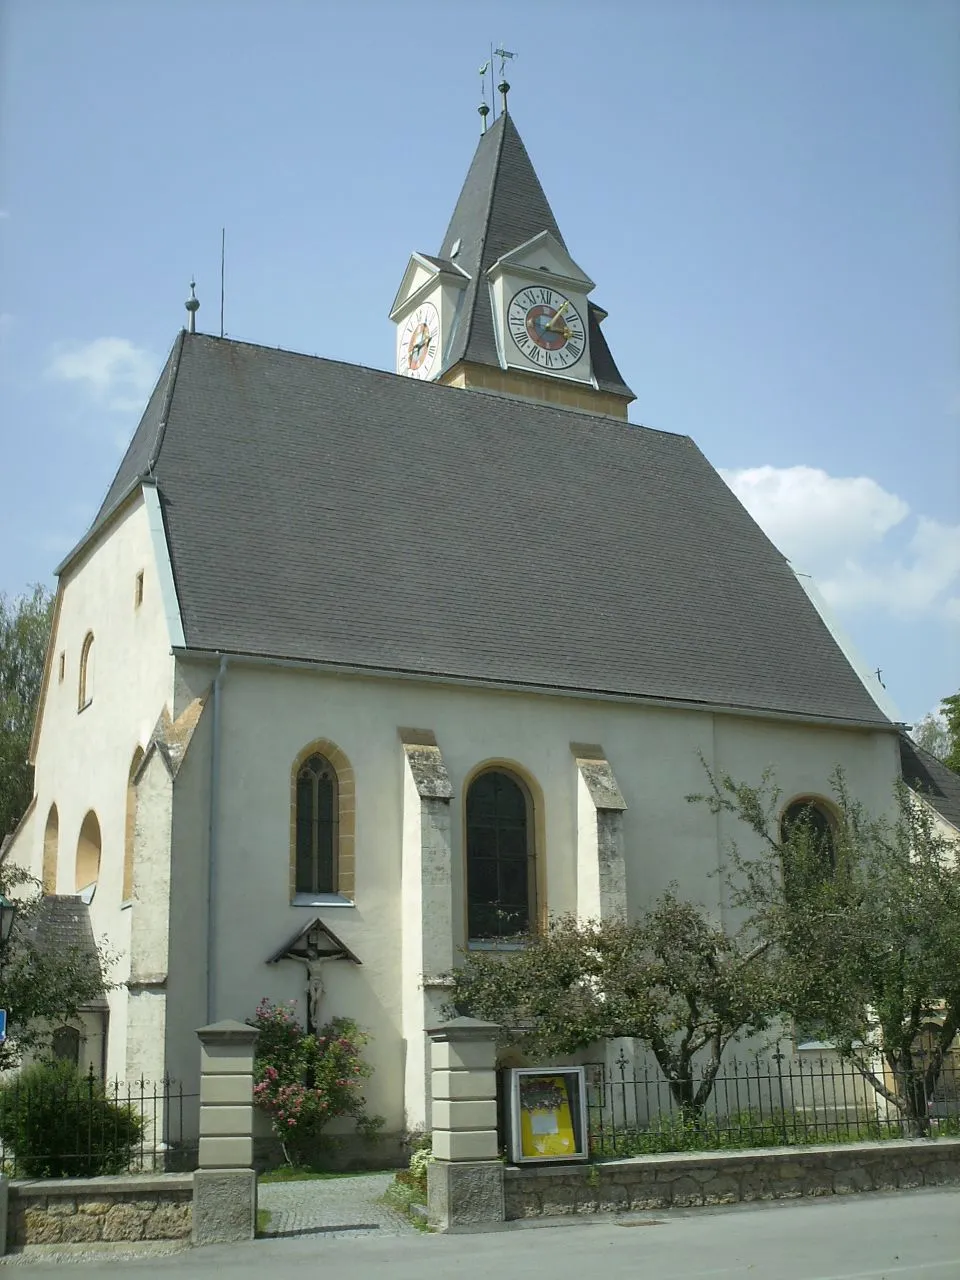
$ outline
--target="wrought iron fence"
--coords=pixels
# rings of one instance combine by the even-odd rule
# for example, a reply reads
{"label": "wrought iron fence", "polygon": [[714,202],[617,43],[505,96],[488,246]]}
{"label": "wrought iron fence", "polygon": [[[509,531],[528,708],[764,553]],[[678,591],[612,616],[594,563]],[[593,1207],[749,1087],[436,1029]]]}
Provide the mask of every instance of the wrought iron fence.
{"label": "wrought iron fence", "polygon": [[[588,1121],[593,1155],[621,1155],[842,1142],[923,1135],[960,1135],[960,1055],[948,1055],[929,1094],[915,1073],[909,1079],[877,1062],[876,1076],[891,1097],[883,1096],[854,1066],[832,1053],[788,1059],[782,1054],[724,1064],[702,1109],[682,1105],[656,1066],[634,1067],[622,1051],[613,1065],[589,1064],[587,1071]],[[921,1055],[917,1055],[918,1065],[926,1065]]]}
{"label": "wrought iron fence", "polygon": [[145,1080],[101,1083],[91,1070],[88,1075],[64,1079],[38,1077],[29,1073],[0,1083],[0,1171],[12,1177],[61,1177],[193,1170],[197,1165],[199,1094],[184,1091],[183,1084],[167,1079],[153,1085]]}

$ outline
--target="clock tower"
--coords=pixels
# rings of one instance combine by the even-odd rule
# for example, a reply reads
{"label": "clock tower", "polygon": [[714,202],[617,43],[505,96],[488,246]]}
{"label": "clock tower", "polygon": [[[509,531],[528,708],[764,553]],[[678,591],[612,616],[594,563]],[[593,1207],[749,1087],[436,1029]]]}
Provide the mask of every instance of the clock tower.
{"label": "clock tower", "polygon": [[389,316],[397,327],[396,368],[398,374],[468,388],[477,388],[596,414],[625,418],[634,395],[621,377],[600,328],[607,313],[590,298],[595,284],[568,252],[548,202],[511,116],[505,111],[482,136],[438,255],[412,254]]}

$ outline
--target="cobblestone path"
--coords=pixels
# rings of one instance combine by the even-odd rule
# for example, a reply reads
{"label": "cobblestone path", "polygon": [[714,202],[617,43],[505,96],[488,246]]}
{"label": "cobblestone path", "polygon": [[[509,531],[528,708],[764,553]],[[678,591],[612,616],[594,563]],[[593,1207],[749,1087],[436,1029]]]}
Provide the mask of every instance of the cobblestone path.
{"label": "cobblestone path", "polygon": [[258,1192],[259,1208],[269,1210],[271,1217],[264,1234],[271,1237],[316,1235],[323,1238],[347,1236],[416,1234],[416,1228],[397,1213],[378,1202],[394,1178],[393,1172],[335,1178],[260,1184]]}

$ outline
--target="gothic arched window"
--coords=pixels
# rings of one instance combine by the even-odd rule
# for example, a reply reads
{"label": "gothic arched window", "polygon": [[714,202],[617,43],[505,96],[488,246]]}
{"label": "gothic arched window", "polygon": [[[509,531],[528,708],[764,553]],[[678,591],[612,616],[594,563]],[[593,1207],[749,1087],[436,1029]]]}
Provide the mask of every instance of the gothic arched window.
{"label": "gothic arched window", "polygon": [[534,925],[536,905],[535,853],[531,802],[526,788],[513,776],[501,770],[489,770],[476,777],[469,787],[466,802],[466,861],[468,917],[468,936],[470,940],[503,939],[529,932]]}
{"label": "gothic arched window", "polygon": [[94,636],[92,631],[85,636],[81,652],[78,695],[78,710],[82,711],[92,703],[94,690]]}
{"label": "gothic arched window", "polygon": [[826,807],[815,798],[805,797],[793,801],[786,808],[781,819],[781,839],[800,838],[815,854],[826,870],[833,870],[836,865],[836,853],[833,821]]}
{"label": "gothic arched window", "polygon": [[309,756],[300,766],[296,780],[296,850],[295,889],[297,893],[333,893],[337,891],[337,868],[339,813],[337,771],[322,754],[316,753]]}

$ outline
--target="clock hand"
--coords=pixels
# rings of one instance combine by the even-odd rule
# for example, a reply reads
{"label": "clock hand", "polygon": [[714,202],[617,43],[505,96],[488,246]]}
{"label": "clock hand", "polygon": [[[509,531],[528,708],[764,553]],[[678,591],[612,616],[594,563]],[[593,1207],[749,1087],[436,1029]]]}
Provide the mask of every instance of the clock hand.
{"label": "clock hand", "polygon": [[557,332],[557,321],[562,319],[563,315],[570,305],[569,301],[566,301],[556,310],[554,315],[549,322],[545,325],[545,329]]}

